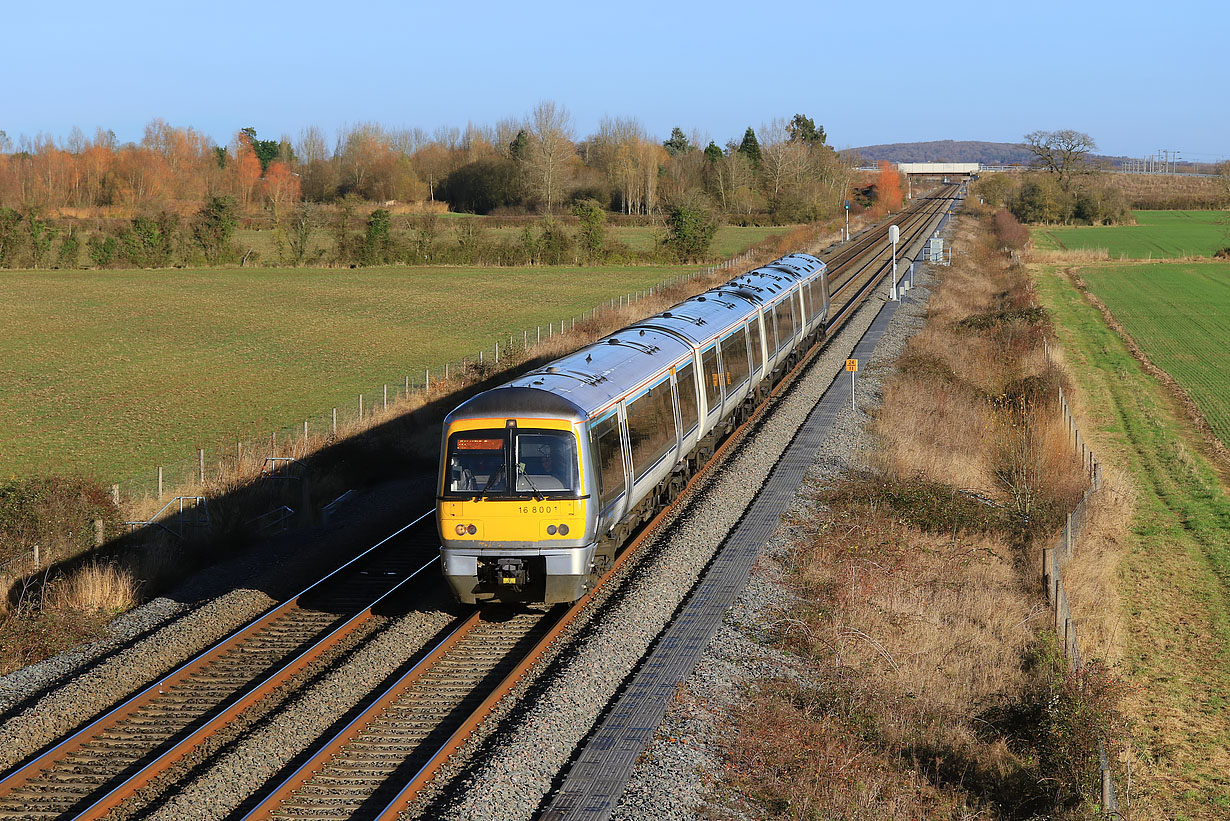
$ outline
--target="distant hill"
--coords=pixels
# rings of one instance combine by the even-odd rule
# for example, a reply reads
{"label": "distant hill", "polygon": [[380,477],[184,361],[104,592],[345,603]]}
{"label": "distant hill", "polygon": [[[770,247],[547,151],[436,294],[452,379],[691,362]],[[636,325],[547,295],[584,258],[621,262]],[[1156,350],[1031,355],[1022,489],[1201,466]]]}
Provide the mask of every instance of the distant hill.
{"label": "distant hill", "polygon": [[868,146],[849,149],[868,164],[883,160],[899,162],[977,162],[989,165],[1018,164],[1029,164],[1033,156],[1020,144],[977,141],[940,140],[927,142],[901,143]]}

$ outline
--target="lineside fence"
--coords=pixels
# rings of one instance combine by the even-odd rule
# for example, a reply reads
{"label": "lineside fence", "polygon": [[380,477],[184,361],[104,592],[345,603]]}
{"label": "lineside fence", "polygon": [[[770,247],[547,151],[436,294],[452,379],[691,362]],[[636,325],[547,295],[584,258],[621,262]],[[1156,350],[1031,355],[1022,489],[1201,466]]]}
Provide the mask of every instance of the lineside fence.
{"label": "lineside fence", "polygon": [[[1052,608],[1056,633],[1069,664],[1070,671],[1077,674],[1084,673],[1086,664],[1078,639],[1078,625],[1072,614],[1062,578],[1062,567],[1070,560],[1078,546],[1081,533],[1088,521],[1091,499],[1102,487],[1102,467],[1081,434],[1061,386],[1058,396],[1058,405],[1067,429],[1069,441],[1074,451],[1080,458],[1089,483],[1080,500],[1071,513],[1067,515],[1064,526],[1052,546],[1042,550],[1042,574],[1048,602]],[[1112,818],[1120,818],[1120,808],[1104,741],[1099,737],[1098,748],[1101,789],[1100,799],[1103,815]],[[1046,351],[1049,359],[1051,349],[1047,344]]]}
{"label": "lineside fence", "polygon": [[360,392],[336,406],[296,424],[272,430],[266,439],[237,441],[232,449],[200,449],[192,456],[151,469],[110,488],[112,500],[124,510],[161,508],[167,500],[188,492],[192,497],[226,475],[274,473],[282,461],[303,458],[324,443],[356,431],[397,403],[412,399],[426,400],[433,389],[473,374],[475,367],[497,366],[504,360],[521,361],[532,357],[534,348],[576,328],[581,323],[632,306],[667,289],[746,264],[765,249],[759,246],[717,264],[682,273],[649,288],[614,297],[577,316],[566,317],[493,341],[490,346],[458,361],[441,363]]}

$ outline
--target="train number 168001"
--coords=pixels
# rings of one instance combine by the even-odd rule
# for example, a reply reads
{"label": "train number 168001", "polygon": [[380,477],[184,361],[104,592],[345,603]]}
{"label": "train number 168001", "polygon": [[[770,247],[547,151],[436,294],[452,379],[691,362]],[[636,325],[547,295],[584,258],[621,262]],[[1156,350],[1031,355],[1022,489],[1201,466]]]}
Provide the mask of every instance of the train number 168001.
{"label": "train number 168001", "polygon": [[560,509],[560,505],[521,505],[520,512],[524,514],[546,514],[557,513]]}

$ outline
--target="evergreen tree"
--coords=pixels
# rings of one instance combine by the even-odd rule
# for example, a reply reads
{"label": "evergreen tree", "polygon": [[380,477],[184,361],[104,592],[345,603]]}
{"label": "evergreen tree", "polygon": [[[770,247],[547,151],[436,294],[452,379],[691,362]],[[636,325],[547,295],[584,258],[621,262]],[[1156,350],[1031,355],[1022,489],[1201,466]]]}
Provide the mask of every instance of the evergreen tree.
{"label": "evergreen tree", "polygon": [[704,152],[706,159],[709,163],[715,163],[723,158],[723,154],[722,149],[719,147],[711,140],[708,146],[705,148]]}
{"label": "evergreen tree", "polygon": [[695,148],[689,141],[682,131],[680,127],[677,126],[672,129],[671,137],[663,143],[664,146],[670,156],[674,156],[687,153],[691,151]]}
{"label": "evergreen tree", "polygon": [[820,145],[824,144],[826,137],[823,127],[817,127],[812,119],[802,114],[796,114],[787,126],[787,131],[792,142],[801,142],[807,145]]}
{"label": "evergreen tree", "polygon": [[758,168],[761,162],[761,150],[756,136],[753,130],[749,125],[737,150],[749,160],[754,168]]}

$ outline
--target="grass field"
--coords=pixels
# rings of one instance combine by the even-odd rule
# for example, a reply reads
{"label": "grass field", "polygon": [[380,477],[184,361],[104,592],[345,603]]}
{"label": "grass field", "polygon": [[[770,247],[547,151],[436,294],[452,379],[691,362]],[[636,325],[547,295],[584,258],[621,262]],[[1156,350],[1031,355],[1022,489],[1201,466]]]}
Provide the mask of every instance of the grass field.
{"label": "grass field", "polygon": [[[773,226],[763,227],[721,226],[715,235],[711,250],[713,257],[723,259],[733,256],[762,241],[771,235],[783,233],[797,226]],[[623,244],[636,253],[651,251],[658,242],[663,229],[647,226],[607,226],[606,233],[608,240]],[[275,233],[270,230],[243,229],[235,232],[235,244],[243,249],[253,249],[259,253],[262,263],[268,264],[277,259]],[[522,227],[483,228],[488,240],[515,241],[521,235]],[[454,226],[466,219],[475,219],[481,222],[483,218],[470,215],[449,215],[439,215],[456,218],[441,222],[439,242],[448,242]],[[324,251],[327,260],[333,241],[326,228],[315,232],[311,246],[311,252]],[[395,228],[401,227],[395,217]]]}
{"label": "grass field", "polygon": [[[1212,468],[1200,454],[1197,431],[1174,413],[1172,402],[1056,266],[1035,269],[1039,297],[1053,318],[1079,393],[1088,439],[1108,470],[1121,471],[1135,506],[1118,574],[1122,670],[1130,682],[1129,711],[1134,721],[1133,817],[1179,819],[1224,819],[1230,811],[1230,533],[1230,500]],[[1117,305],[1149,303],[1159,311],[1156,319],[1139,316],[1132,320],[1143,337],[1167,337],[1160,346],[1172,349],[1171,373],[1207,371],[1230,338],[1223,313],[1220,327],[1202,320],[1208,306],[1182,308],[1177,296],[1166,297],[1163,282],[1224,295],[1226,270],[1183,272],[1189,266],[1142,266],[1136,275],[1123,267],[1081,272]],[[1125,295],[1131,286],[1142,290],[1142,296]],[[1159,279],[1156,290],[1139,280]],[[1197,363],[1196,349],[1207,361]]]}
{"label": "grass field", "polygon": [[1133,213],[1138,224],[1127,226],[1058,227],[1034,228],[1031,232],[1036,246],[1042,250],[1107,249],[1110,258],[1153,259],[1198,256],[1211,256],[1219,250],[1230,246],[1230,211],[1137,211]]}
{"label": "grass field", "polygon": [[49,473],[82,473],[110,483],[192,455],[198,447],[209,448],[261,436],[337,406],[350,407],[363,391],[373,403],[382,384],[401,385],[406,374],[421,382],[424,369],[461,359],[525,329],[572,317],[611,297],[646,288],[682,271],[676,267],[639,266],[616,268],[440,268],[9,271],[0,272],[0,411],[6,423],[0,454],[0,478]]}
{"label": "grass field", "polygon": [[1093,293],[1100,298],[1153,362],[1174,377],[1191,396],[1219,438],[1230,443],[1230,262],[1108,265],[1080,268],[1080,275]]}

